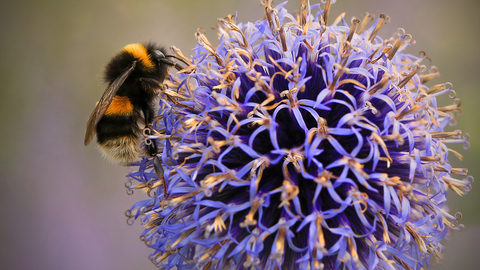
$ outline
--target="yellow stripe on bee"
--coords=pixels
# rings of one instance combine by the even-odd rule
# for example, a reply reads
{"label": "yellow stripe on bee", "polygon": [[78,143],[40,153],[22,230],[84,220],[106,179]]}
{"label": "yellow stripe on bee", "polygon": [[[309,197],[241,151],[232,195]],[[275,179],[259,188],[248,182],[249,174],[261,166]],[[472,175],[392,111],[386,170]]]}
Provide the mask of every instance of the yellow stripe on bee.
{"label": "yellow stripe on bee", "polygon": [[123,50],[129,53],[135,57],[135,58],[140,60],[145,68],[150,70],[154,68],[154,64],[151,59],[148,53],[147,54],[147,49],[141,44],[136,43],[138,44],[130,44],[124,47]]}
{"label": "yellow stripe on bee", "polygon": [[120,115],[132,115],[133,113],[133,108],[134,108],[128,97],[124,96],[115,96],[112,101],[105,113],[105,115],[111,115],[109,116]]}

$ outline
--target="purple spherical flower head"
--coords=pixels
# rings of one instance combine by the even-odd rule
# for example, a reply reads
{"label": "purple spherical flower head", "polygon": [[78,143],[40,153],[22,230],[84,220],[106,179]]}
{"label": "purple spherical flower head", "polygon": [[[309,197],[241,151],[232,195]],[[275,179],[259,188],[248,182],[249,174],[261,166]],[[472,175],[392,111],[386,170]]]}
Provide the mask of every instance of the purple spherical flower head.
{"label": "purple spherical flower head", "polygon": [[[160,108],[155,127],[157,133],[148,139],[156,139],[160,148],[158,158],[143,158],[137,171],[129,175],[140,184],[127,183],[129,189],[147,189],[150,198],[135,204],[126,214],[132,219],[141,217],[146,229],[140,238],[155,250],[150,258],[161,269],[417,269],[429,266],[431,256],[442,259],[442,241],[449,231],[461,228],[457,222],[461,215],[449,215],[445,206],[448,189],[462,195],[471,188],[471,177],[464,177],[468,169],[451,167],[448,157],[461,155],[449,148],[451,143],[469,143],[460,131],[444,131],[461,105],[449,83],[426,86],[426,82],[438,76],[438,71],[421,65],[426,55],[415,56],[403,53],[405,47],[413,43],[412,38],[401,29],[390,39],[381,39],[377,34],[389,18],[383,14],[375,20],[369,13],[361,20],[329,19],[330,0],[324,5],[310,5],[303,0],[297,17],[288,13],[283,3],[275,7],[265,0],[265,19],[252,23],[238,23],[232,15],[219,20],[220,44],[214,48],[201,31],[196,33],[198,43],[190,60],[177,49],[172,48],[176,56],[184,62],[179,72],[173,72],[160,93]],[[447,93],[454,100],[453,105],[438,106],[436,97]]]}

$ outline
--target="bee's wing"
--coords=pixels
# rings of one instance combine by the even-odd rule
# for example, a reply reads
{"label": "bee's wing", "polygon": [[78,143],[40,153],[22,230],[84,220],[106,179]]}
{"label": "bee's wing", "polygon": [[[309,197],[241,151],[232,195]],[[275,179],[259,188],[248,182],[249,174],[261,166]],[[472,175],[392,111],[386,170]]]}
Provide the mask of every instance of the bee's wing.
{"label": "bee's wing", "polygon": [[84,145],[88,145],[92,140],[95,134],[96,126],[103,116],[113,99],[113,98],[118,90],[131,73],[136,66],[136,62],[134,60],[131,67],[127,69],[124,73],[112,82],[105,91],[102,96],[100,100],[97,104],[90,117],[87,123],[87,127],[85,136]]}

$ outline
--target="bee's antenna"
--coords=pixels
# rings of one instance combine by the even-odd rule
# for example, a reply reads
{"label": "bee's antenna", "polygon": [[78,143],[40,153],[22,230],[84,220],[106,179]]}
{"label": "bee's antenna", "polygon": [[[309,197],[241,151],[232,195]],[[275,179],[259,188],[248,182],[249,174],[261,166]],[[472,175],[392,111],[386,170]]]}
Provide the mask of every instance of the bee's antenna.
{"label": "bee's antenna", "polygon": [[171,57],[176,59],[187,65],[189,64],[182,59],[173,55],[165,55],[165,57]]}
{"label": "bee's antenna", "polygon": [[[173,55],[165,55],[165,58],[171,57],[176,59],[185,64],[188,66],[188,63],[187,63],[182,59]],[[174,63],[173,62],[173,66],[178,70],[180,70],[184,69],[184,67],[178,64]]]}

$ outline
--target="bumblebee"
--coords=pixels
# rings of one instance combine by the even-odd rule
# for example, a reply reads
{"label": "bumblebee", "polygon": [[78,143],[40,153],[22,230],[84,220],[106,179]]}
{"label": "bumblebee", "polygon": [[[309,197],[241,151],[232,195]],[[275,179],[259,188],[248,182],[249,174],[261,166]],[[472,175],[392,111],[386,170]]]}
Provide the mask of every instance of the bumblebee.
{"label": "bumblebee", "polygon": [[[140,152],[140,136],[152,134],[152,125],[154,117],[154,104],[157,92],[168,73],[169,68],[176,64],[168,58],[175,56],[166,55],[165,49],[152,43],[146,44],[131,44],[124,47],[117,55],[113,57],[107,65],[104,74],[104,79],[108,86],[92,113],[87,124],[84,144],[88,145],[96,134],[99,147],[107,159],[122,165],[129,165],[134,161]],[[145,145],[147,152],[150,156],[157,156],[157,147],[153,139]],[[143,129],[139,126],[143,125]]]}

